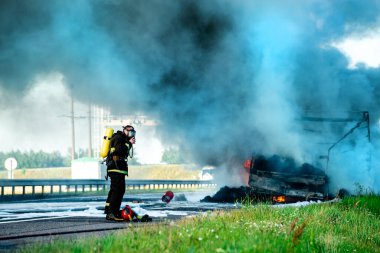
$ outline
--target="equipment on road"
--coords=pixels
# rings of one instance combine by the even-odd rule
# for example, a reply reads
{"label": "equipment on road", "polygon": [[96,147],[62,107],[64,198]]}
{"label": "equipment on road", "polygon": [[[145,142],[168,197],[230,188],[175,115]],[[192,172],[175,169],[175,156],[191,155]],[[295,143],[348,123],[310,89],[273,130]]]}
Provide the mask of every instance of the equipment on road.
{"label": "equipment on road", "polygon": [[129,205],[127,205],[120,211],[121,213],[121,217],[126,221],[132,221],[133,217],[136,216],[133,211]]}
{"label": "equipment on road", "polygon": [[102,144],[100,154],[103,159],[108,155],[110,148],[110,141],[112,136],[114,132],[114,129],[112,128],[106,128],[103,141]]}
{"label": "equipment on road", "polygon": [[162,201],[166,203],[168,203],[173,199],[174,195],[175,194],[171,191],[167,191],[162,197]]}
{"label": "equipment on road", "polygon": [[[127,205],[121,210],[120,211],[120,215],[122,219],[122,221],[127,222],[133,221],[134,222],[151,222],[152,220],[152,219],[149,215],[145,213],[145,214],[141,212],[140,208],[136,208],[132,209],[129,205]],[[115,218],[115,221],[119,221],[121,220],[116,220]]]}

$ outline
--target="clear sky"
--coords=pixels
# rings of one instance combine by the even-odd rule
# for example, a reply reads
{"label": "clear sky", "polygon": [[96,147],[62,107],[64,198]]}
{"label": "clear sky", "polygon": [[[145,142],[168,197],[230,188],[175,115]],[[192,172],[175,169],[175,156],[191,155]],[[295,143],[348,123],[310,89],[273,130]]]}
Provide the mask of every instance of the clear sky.
{"label": "clear sky", "polygon": [[354,68],[358,64],[363,63],[369,67],[373,67],[375,68],[380,66],[380,28],[375,30],[371,31],[365,36],[353,36],[345,39],[335,44],[337,48],[343,52],[349,59],[350,63],[349,67]]}

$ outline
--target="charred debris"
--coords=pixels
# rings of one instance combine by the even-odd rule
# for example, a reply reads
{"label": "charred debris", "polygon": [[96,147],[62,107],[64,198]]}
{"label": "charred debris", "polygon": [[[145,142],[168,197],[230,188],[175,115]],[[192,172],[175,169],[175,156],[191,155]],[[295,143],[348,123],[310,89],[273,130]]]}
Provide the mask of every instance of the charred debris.
{"label": "charred debris", "polygon": [[213,196],[207,196],[200,201],[205,202],[225,202],[229,203],[249,201],[252,202],[258,202],[263,201],[267,202],[271,201],[275,203],[289,203],[306,200],[322,200],[332,197],[325,194],[328,180],[324,171],[313,166],[307,163],[298,166],[294,159],[287,157],[283,157],[276,155],[267,158],[261,155],[244,162],[244,166],[249,172],[249,177],[248,186],[242,186],[238,188],[232,188],[227,186],[223,187]]}
{"label": "charred debris", "polygon": [[[334,194],[329,192],[329,181],[325,171],[330,170],[331,151],[349,139],[356,138],[353,133],[364,129],[365,133],[358,136],[368,138],[368,144],[371,140],[369,117],[368,111],[354,112],[352,117],[328,117],[304,116],[299,119],[306,131],[312,134],[318,134],[321,140],[326,140],[325,143],[331,143],[317,150],[325,150],[325,154],[315,154],[326,161],[323,170],[308,163],[298,164],[293,158],[274,155],[267,157],[260,155],[255,155],[251,159],[244,162],[244,166],[247,170],[249,174],[248,185],[237,188],[223,187],[213,196],[207,196],[201,201],[208,202],[227,202],[231,203],[248,201],[255,202],[263,201],[277,203],[289,203],[308,200],[326,200],[347,195],[348,191],[341,189]],[[321,125],[328,126],[339,133],[333,136],[342,136],[335,140],[327,133],[323,133]],[[348,131],[346,127],[348,123],[352,126]],[[335,152],[335,156],[341,153]]]}

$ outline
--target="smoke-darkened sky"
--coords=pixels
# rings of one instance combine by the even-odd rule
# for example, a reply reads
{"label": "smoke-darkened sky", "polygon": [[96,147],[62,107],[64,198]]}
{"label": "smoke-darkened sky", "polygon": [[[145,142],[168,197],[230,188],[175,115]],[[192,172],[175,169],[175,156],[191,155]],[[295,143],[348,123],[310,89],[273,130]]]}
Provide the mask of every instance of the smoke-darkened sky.
{"label": "smoke-darkened sky", "polygon": [[[315,158],[326,153],[326,146],[316,145],[325,141],[325,135],[329,136],[329,143],[337,140],[353,126],[321,126],[321,134],[310,136],[304,133],[304,124],[298,120],[302,115],[316,113],[320,115],[345,117],[352,116],[352,111],[369,111],[373,123],[379,118],[380,69],[361,65],[349,69],[349,58],[332,45],[351,36],[364,36],[378,28],[380,3],[376,0],[324,1],[191,1],[187,0],[173,1],[91,0],[71,1],[46,1],[42,0],[20,1],[5,0],[0,2],[0,105],[2,109],[15,106],[42,76],[57,72],[62,76],[67,89],[72,90],[76,100],[109,107],[115,113],[141,111],[160,121],[159,134],[164,143],[177,145],[195,162],[231,168],[253,153],[289,155],[300,162],[321,163]],[[342,143],[342,150],[331,165],[351,185],[355,180],[352,170],[364,171],[371,178],[378,174],[379,161],[376,149],[377,141],[374,135],[372,146],[365,142],[365,134],[358,133],[356,139]],[[377,182],[359,179],[372,187]],[[366,154],[369,148],[374,149],[369,160]],[[342,159],[348,153],[352,160]],[[371,170],[368,165],[370,160],[373,165]]]}

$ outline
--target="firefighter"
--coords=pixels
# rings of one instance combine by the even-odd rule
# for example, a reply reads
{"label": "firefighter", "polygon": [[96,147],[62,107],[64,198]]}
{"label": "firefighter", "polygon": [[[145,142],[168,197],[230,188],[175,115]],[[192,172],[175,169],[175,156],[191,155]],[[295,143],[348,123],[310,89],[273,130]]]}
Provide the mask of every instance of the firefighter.
{"label": "firefighter", "polygon": [[125,176],[128,175],[128,166],[127,161],[128,157],[132,151],[133,145],[136,141],[135,136],[136,131],[134,129],[132,125],[128,125],[123,127],[123,131],[117,131],[112,137],[110,141],[110,149],[109,154],[106,161],[107,167],[107,176],[109,176],[111,180],[111,184],[107,199],[106,206],[106,219],[108,220],[121,221],[125,220],[120,216],[120,207],[125,191]]}

